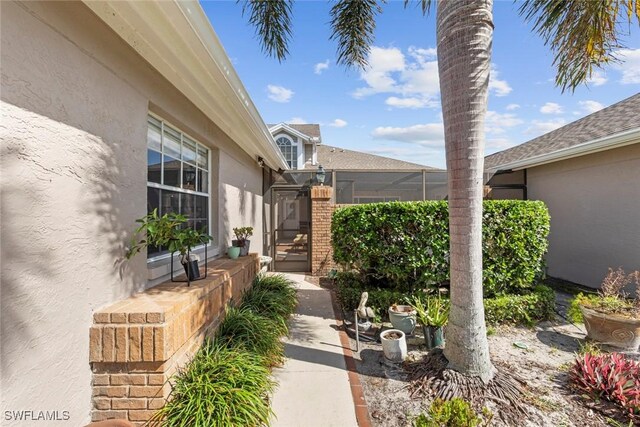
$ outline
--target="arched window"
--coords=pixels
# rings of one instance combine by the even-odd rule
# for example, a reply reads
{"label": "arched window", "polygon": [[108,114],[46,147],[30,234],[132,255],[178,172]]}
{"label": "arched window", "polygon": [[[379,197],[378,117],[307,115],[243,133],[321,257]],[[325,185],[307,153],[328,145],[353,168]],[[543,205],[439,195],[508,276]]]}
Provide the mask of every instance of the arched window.
{"label": "arched window", "polygon": [[297,146],[292,140],[285,136],[277,137],[276,143],[283,154],[287,162],[292,169],[297,169]]}

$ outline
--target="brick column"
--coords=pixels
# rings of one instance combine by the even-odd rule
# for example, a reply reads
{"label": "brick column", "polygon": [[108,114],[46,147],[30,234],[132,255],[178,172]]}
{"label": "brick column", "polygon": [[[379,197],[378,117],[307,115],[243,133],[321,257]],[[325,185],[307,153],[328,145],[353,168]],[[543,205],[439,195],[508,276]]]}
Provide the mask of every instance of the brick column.
{"label": "brick column", "polygon": [[311,227],[311,271],[313,276],[325,276],[331,269],[335,268],[331,243],[331,219],[335,206],[331,203],[333,188],[328,186],[315,186],[311,188],[311,218],[312,222]]}

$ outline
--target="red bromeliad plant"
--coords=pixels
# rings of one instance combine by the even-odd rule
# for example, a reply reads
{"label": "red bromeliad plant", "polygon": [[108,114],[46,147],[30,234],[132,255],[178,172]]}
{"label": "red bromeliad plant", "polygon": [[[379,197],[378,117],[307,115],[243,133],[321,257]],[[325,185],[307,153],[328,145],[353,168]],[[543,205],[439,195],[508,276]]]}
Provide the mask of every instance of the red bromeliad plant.
{"label": "red bromeliad plant", "polygon": [[635,418],[640,416],[640,362],[629,359],[622,354],[617,353],[597,355],[587,353],[577,358],[574,366],[570,372],[570,380],[575,388],[596,399],[605,399],[615,403],[626,409],[631,417]]}

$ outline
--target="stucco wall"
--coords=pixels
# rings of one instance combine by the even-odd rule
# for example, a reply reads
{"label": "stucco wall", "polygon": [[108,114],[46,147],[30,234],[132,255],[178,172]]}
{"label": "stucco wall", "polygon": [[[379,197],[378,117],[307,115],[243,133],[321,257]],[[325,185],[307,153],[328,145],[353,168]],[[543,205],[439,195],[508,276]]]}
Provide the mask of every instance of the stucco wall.
{"label": "stucco wall", "polygon": [[[151,109],[210,147],[219,161],[218,174],[213,173],[212,210],[221,209],[212,220],[220,226],[216,245],[225,246],[231,226],[243,224],[261,228],[261,172],[255,161],[238,148],[233,142],[81,3],[27,3],[1,2],[1,82],[2,118],[0,122],[2,186],[1,220],[1,344],[2,414],[6,410],[49,410],[70,411],[68,425],[82,425],[90,420],[91,396],[88,340],[93,311],[148,287],[146,259],[141,255],[126,263],[121,260],[136,218],[146,214],[146,116]],[[253,237],[256,249],[262,245],[260,232]],[[3,420],[3,425],[23,425]]]}
{"label": "stucco wall", "polygon": [[640,269],[640,142],[633,145],[528,169],[527,176],[529,199],[544,201],[550,209],[551,227],[547,260],[549,275],[592,287],[599,286],[609,267],[616,268],[620,266],[629,271]]}

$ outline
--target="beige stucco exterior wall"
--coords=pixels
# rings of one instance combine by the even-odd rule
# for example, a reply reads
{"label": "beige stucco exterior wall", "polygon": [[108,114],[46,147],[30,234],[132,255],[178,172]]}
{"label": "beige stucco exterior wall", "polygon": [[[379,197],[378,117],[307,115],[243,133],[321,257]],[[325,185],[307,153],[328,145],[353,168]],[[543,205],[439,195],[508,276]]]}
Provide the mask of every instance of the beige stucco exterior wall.
{"label": "beige stucco exterior wall", "polygon": [[549,275],[592,287],[598,287],[610,266],[616,268],[621,265],[627,271],[640,270],[640,141],[633,145],[536,167],[528,169],[527,176],[529,200],[543,200],[549,208],[551,219],[551,227],[547,260]]}
{"label": "beige stucco exterior wall", "polygon": [[149,286],[146,261],[142,255],[123,263],[124,248],[135,225],[134,220],[146,213],[146,117],[150,110],[162,116],[210,147],[220,168],[212,178],[213,222],[218,227],[217,247],[226,248],[233,225],[253,225],[258,231],[251,240],[254,248],[262,247],[261,168],[81,3],[25,3],[1,2],[1,119],[0,123],[2,200],[1,205],[1,380],[3,417],[5,410],[50,410],[69,411],[68,426],[88,423],[91,406],[91,379],[89,363],[89,329],[94,311]]}

